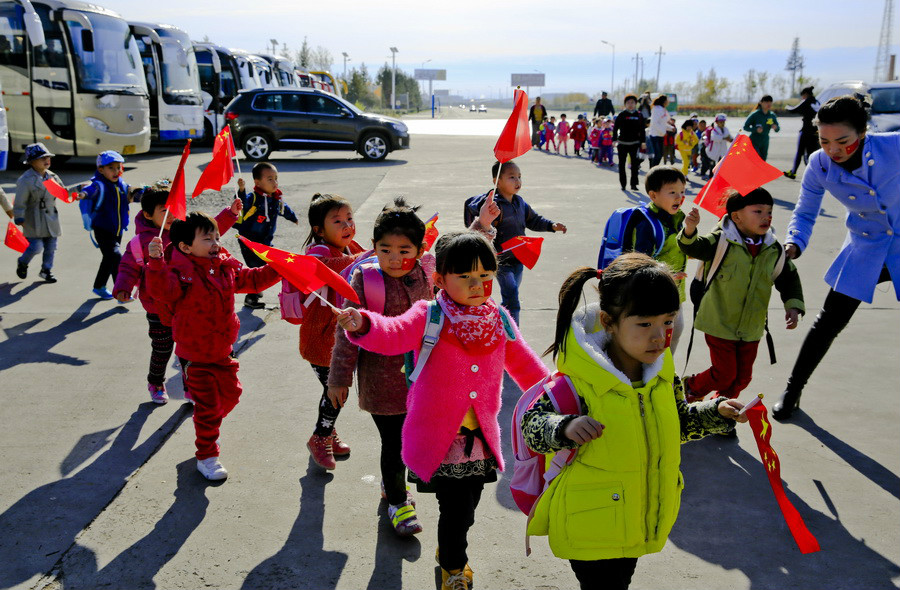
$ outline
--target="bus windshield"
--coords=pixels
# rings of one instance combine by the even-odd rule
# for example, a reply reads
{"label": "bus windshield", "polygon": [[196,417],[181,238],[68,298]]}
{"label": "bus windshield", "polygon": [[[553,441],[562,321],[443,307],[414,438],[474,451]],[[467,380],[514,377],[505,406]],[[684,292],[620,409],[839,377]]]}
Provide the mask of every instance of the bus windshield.
{"label": "bus windshield", "polygon": [[[74,51],[74,59],[79,89],[86,92],[132,94],[147,95],[147,89],[140,56],[136,42],[126,22],[122,19],[90,12],[81,12],[90,22],[92,29],[92,35],[82,35],[85,29],[81,23],[74,21],[66,21],[70,34]],[[85,39],[91,39],[91,46],[85,47]]]}
{"label": "bus windshield", "polygon": [[186,34],[164,29],[156,29],[162,40],[162,61],[161,66],[164,103],[175,105],[201,105],[200,92],[198,85],[196,57],[190,40]]}

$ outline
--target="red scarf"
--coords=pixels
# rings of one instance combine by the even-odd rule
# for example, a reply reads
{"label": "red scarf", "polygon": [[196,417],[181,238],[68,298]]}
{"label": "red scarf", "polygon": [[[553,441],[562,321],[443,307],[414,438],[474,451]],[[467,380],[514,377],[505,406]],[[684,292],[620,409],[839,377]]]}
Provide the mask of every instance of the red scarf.
{"label": "red scarf", "polygon": [[487,353],[501,343],[505,337],[505,331],[498,306],[490,297],[481,306],[472,306],[462,305],[452,300],[442,289],[437,296],[437,300],[450,323],[448,329],[450,334],[454,335],[466,350]]}

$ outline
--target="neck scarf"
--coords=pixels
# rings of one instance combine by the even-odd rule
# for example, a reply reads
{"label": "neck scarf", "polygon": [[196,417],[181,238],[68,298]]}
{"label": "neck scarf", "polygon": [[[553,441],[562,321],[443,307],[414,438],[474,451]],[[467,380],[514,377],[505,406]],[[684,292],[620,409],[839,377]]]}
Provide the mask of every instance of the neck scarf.
{"label": "neck scarf", "polygon": [[505,331],[503,325],[499,308],[496,303],[490,298],[483,304],[479,306],[472,306],[462,305],[452,300],[442,289],[437,296],[437,300],[449,322],[449,332],[457,338],[465,349],[487,352],[493,349],[503,340]]}

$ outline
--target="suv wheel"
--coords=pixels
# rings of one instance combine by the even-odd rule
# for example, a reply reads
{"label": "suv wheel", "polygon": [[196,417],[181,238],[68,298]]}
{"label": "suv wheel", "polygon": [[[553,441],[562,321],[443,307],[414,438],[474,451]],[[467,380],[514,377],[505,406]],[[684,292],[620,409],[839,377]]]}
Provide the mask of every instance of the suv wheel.
{"label": "suv wheel", "polygon": [[249,160],[254,161],[261,161],[267,159],[273,150],[273,142],[269,135],[261,132],[249,132],[242,137],[241,144],[242,151]]}
{"label": "suv wheel", "polygon": [[369,133],[362,138],[360,152],[365,159],[369,161],[380,161],[384,159],[389,151],[388,144],[384,136],[378,133]]}

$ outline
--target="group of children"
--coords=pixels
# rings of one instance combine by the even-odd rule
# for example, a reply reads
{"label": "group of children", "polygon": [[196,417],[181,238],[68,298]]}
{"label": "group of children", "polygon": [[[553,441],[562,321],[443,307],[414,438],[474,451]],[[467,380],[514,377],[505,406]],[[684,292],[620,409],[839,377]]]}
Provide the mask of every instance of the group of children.
{"label": "group of children", "polygon": [[562,114],[558,125],[555,117],[545,117],[540,127],[540,143],[536,149],[542,150],[545,144],[549,153],[551,148],[558,154],[562,151],[568,157],[569,138],[573,143],[574,155],[579,156],[585,150],[589,160],[599,166],[607,165],[613,167],[613,120],[611,116],[594,118],[588,127],[586,115],[579,114],[575,122],[570,126],[566,119],[568,115]]}

